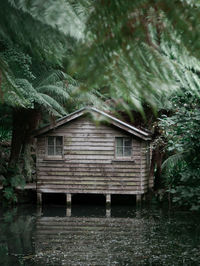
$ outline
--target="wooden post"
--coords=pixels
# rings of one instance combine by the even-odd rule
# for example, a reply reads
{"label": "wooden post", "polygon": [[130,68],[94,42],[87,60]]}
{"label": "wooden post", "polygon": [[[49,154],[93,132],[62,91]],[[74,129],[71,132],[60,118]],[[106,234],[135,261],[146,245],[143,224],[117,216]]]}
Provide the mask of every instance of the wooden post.
{"label": "wooden post", "polygon": [[110,194],[106,194],[106,207],[110,207],[111,205],[111,195]]}
{"label": "wooden post", "polygon": [[39,193],[38,191],[37,196],[37,203],[38,205],[42,205],[42,193]]}
{"label": "wooden post", "polygon": [[142,199],[141,194],[137,194],[139,195],[136,195],[136,203],[137,205],[141,203],[141,197]]}
{"label": "wooden post", "polygon": [[66,215],[67,217],[71,217],[71,206],[70,206],[66,208]]}
{"label": "wooden post", "polygon": [[143,202],[147,201],[146,200],[146,194],[143,194],[142,199]]}
{"label": "wooden post", "polygon": [[42,207],[43,206],[39,205],[37,207],[37,216],[42,216]]}
{"label": "wooden post", "polygon": [[71,206],[71,194],[66,194],[66,202],[67,206]]}
{"label": "wooden post", "polygon": [[111,217],[111,208],[109,207],[107,208],[106,209],[106,217],[109,218]]}

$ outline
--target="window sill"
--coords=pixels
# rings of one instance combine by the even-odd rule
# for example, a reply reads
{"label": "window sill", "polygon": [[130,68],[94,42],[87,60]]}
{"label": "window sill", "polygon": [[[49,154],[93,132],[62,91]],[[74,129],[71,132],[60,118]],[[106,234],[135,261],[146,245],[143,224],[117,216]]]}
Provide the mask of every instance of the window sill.
{"label": "window sill", "polygon": [[134,159],[130,158],[115,158],[115,159],[111,161],[113,162],[133,162],[134,163],[135,162]]}
{"label": "window sill", "polygon": [[54,161],[52,160],[56,161],[54,160],[59,161],[63,161],[66,159],[64,157],[60,156],[47,156],[43,159],[46,161]]}

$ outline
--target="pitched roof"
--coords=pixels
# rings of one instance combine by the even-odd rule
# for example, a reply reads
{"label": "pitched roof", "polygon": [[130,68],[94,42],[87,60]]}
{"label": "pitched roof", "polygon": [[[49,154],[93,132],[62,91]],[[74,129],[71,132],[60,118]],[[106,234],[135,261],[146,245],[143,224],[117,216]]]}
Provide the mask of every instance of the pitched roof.
{"label": "pitched roof", "polygon": [[106,121],[115,126],[127,132],[144,140],[151,140],[151,133],[146,132],[122,121],[113,116],[108,114],[93,107],[85,107],[81,109],[59,119],[54,123],[56,124],[50,124],[36,131],[35,136],[36,137],[45,133],[49,131],[65,124],[73,120],[82,116],[87,113],[93,113],[97,115],[102,116]]}

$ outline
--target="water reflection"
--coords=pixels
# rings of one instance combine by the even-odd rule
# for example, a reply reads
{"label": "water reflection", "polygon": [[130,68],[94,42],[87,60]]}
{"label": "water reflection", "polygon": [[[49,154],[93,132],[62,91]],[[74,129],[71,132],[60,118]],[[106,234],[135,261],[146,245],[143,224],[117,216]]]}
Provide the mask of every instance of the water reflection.
{"label": "water reflection", "polygon": [[[0,265],[8,266],[13,265],[24,265],[24,258],[28,258],[34,254],[34,249],[32,240],[34,233],[35,218],[32,214],[32,209],[29,209],[29,213],[24,209],[13,208],[9,210],[0,210],[0,251]],[[29,264],[34,266],[34,263]]]}
{"label": "water reflection", "polygon": [[54,205],[52,206],[45,205],[42,209],[30,206],[22,206],[17,209],[10,211],[5,210],[0,212],[0,265],[10,266],[11,265],[74,265],[199,265],[200,259],[200,237],[199,216],[188,213],[170,213],[154,209],[137,209],[130,206],[114,206],[110,209],[107,209],[103,206],[73,205],[72,209]]}
{"label": "water reflection", "polygon": [[138,265],[138,263],[141,259],[141,257],[133,254],[132,247],[137,246],[138,248],[143,245],[144,230],[145,224],[142,219],[134,218],[111,217],[111,209],[106,209],[100,206],[96,207],[92,206],[87,206],[87,208],[75,206],[71,211],[71,216],[68,215],[69,211],[66,211],[67,215],[66,217],[52,217],[52,212],[47,218],[47,209],[43,209],[43,215],[36,220],[36,232],[35,249],[37,256],[39,262],[45,257],[45,260],[48,265],[71,265],[113,265],[117,264],[124,265]]}

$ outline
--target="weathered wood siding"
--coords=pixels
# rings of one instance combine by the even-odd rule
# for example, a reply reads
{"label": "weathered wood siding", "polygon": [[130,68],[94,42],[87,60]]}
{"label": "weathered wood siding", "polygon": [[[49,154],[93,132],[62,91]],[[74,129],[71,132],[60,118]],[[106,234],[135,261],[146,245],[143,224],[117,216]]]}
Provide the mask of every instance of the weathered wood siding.
{"label": "weathered wood siding", "polygon": [[[120,194],[141,194],[147,191],[148,183],[148,170],[146,164],[146,142],[133,137],[132,146],[133,150],[131,160],[119,160],[115,158],[115,137],[126,137],[130,135],[124,131],[112,126],[104,125],[97,125],[86,117],[82,117],[57,128],[42,136],[38,137],[37,144],[37,188],[38,192],[82,193]],[[63,157],[58,159],[48,157],[46,154],[46,140],[47,136],[63,136],[64,140],[64,146]]]}

